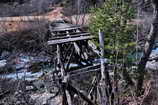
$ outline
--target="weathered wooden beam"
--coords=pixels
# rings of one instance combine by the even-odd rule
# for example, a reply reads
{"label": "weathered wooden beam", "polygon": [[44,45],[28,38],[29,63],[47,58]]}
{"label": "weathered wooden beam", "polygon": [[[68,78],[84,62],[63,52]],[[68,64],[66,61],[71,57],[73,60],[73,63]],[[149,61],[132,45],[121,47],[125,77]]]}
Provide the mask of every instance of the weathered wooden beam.
{"label": "weathered wooden beam", "polygon": [[[57,36],[60,36],[59,39],[62,35],[63,37],[69,34],[65,33],[58,33],[59,31],[56,32],[50,31],[52,34],[53,36],[55,32],[56,37]],[[79,35],[83,33],[89,33],[87,32],[81,31],[83,32],[69,32],[70,37],[72,35],[76,36],[75,35],[79,34]],[[65,30],[63,31],[67,31],[69,30]],[[72,30],[73,30],[73,29],[72,28]]]}
{"label": "weathered wooden beam", "polygon": [[93,72],[98,72],[98,73],[102,70],[99,68],[95,69],[92,69],[84,71],[85,72],[82,71],[75,74],[70,74],[70,78],[73,77],[80,75],[83,75],[89,73],[93,73],[91,72],[95,73]]}
{"label": "weathered wooden beam", "polygon": [[105,80],[105,68],[104,55],[104,35],[99,29],[99,40],[100,44],[101,56],[100,58],[101,62],[101,76],[102,78],[100,79]]}
{"label": "weathered wooden beam", "polygon": [[62,39],[49,41],[48,40],[47,44],[50,45],[60,44],[65,43],[77,41],[85,40],[89,40],[95,38],[92,36],[82,36],[74,38]]}
{"label": "weathered wooden beam", "polygon": [[[56,30],[51,30],[51,32],[56,32],[65,31],[74,30],[82,27],[80,26],[76,26],[74,27],[62,28],[54,29]],[[63,33],[63,35],[64,35],[64,34]]]}
{"label": "weathered wooden beam", "polygon": [[67,62],[66,61],[67,66],[66,64],[66,70],[68,70],[70,65],[70,62],[74,53],[74,49],[73,49],[70,54],[70,56]]}
{"label": "weathered wooden beam", "polygon": [[60,69],[62,77],[66,76],[65,75],[64,65],[63,64],[61,60],[61,52],[60,45],[57,45],[57,62],[59,66],[60,64],[60,67],[57,67]]}
{"label": "weathered wooden beam", "polygon": [[[98,76],[93,77],[93,80],[91,84],[92,84],[92,87],[90,89],[88,93],[88,98],[96,100],[96,99],[94,99],[94,97],[91,97],[93,92],[94,92],[98,84],[98,78],[97,78]],[[83,105],[88,105],[86,103],[83,103]],[[95,97],[96,98],[96,97]]]}
{"label": "weathered wooden beam", "polygon": [[76,42],[74,42],[74,47],[76,52],[80,57],[81,53],[81,50]]}
{"label": "weathered wooden beam", "polygon": [[83,73],[92,72],[100,71],[100,64],[96,64],[98,65],[90,66],[76,70],[68,72],[70,75],[70,77],[74,75],[78,75]]}
{"label": "weathered wooden beam", "polygon": [[90,40],[88,42],[88,47],[96,54],[98,55],[96,56],[101,56],[101,55],[100,51],[99,51],[94,43]]}
{"label": "weathered wooden beam", "polygon": [[86,46],[81,42],[77,44],[79,49],[80,49],[80,54],[81,58],[87,61],[89,57],[88,56],[88,55],[83,47],[84,46]]}
{"label": "weathered wooden beam", "polygon": [[68,91],[72,91],[76,94],[78,95],[90,105],[95,105],[89,98],[75,88],[68,83],[66,84],[64,83],[65,86]]}
{"label": "weathered wooden beam", "polygon": [[65,34],[65,36],[63,36],[59,34],[55,36],[54,36],[51,38],[49,39],[52,40],[62,39],[69,38],[73,38],[83,36],[90,36],[90,33],[84,32],[82,33],[70,34],[71,35]]}
{"label": "weathered wooden beam", "polygon": [[66,90],[66,86],[62,84],[62,105],[70,105],[68,103]]}
{"label": "weathered wooden beam", "polygon": [[69,44],[68,48],[65,49],[65,54],[62,56],[64,57],[63,60],[64,62],[66,60],[68,55],[69,55],[71,50],[73,47],[73,45],[71,44]]}
{"label": "weathered wooden beam", "polygon": [[101,65],[100,68],[101,66],[101,78],[100,85],[101,83],[100,88],[102,93],[101,96],[101,105],[109,105],[109,100],[106,93],[106,81],[105,70],[107,69],[105,69],[104,54],[104,36],[103,31],[102,33],[99,29],[99,38],[100,46],[101,54],[101,58],[100,56],[101,62],[100,61]]}

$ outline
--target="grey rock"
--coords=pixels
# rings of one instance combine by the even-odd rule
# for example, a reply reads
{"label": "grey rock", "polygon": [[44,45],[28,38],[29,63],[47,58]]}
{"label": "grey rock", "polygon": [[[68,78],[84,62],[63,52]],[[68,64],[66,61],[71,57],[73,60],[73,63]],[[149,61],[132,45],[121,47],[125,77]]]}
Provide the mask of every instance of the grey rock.
{"label": "grey rock", "polygon": [[5,66],[7,63],[7,61],[5,60],[0,60],[0,68]]}
{"label": "grey rock", "polygon": [[158,62],[157,62],[155,60],[147,62],[146,67],[146,69],[154,70],[158,70]]}
{"label": "grey rock", "polygon": [[46,92],[42,94],[33,94],[31,95],[32,99],[36,101],[36,105],[61,105],[61,98],[62,97],[58,96],[54,98],[52,98],[52,95],[50,93]]}
{"label": "grey rock", "polygon": [[3,51],[1,55],[1,59],[5,59],[9,57],[11,54],[11,53],[7,51]]}
{"label": "grey rock", "polygon": [[33,86],[26,86],[26,91],[31,91],[35,89]]}

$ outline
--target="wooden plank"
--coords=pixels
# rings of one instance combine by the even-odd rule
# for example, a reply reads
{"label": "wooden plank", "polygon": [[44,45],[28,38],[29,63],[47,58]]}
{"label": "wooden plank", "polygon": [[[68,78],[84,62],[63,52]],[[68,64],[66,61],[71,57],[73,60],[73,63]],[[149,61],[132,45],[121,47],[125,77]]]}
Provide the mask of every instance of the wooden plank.
{"label": "wooden plank", "polygon": [[100,71],[100,64],[95,64],[97,65],[88,66],[77,70],[71,71],[68,73],[71,75],[83,72],[87,72],[93,70],[99,69]]}
{"label": "wooden plank", "polygon": [[54,40],[67,38],[71,38],[83,36],[90,36],[90,33],[84,32],[86,33],[79,33],[73,34],[69,34],[69,37],[67,33],[65,36],[63,36],[57,35],[52,37],[51,39],[50,37],[50,40]]}
{"label": "wooden plank", "polygon": [[62,39],[49,41],[46,43],[49,45],[59,44],[71,42],[85,40],[89,40],[95,37],[91,36],[79,36],[81,37],[72,38]]}
{"label": "wooden plank", "polygon": [[[66,33],[62,33],[58,32],[60,33],[56,32],[51,32],[50,30],[51,34],[55,35],[54,34],[57,36],[66,36],[68,33],[64,32]],[[81,32],[69,32],[69,36],[70,35],[75,35],[84,33],[88,33],[84,31]]]}
{"label": "wooden plank", "polygon": [[79,28],[83,28],[80,26],[76,26],[74,27],[70,27],[64,28],[60,28],[53,30],[52,28],[51,32],[56,32],[65,31],[74,30]]}

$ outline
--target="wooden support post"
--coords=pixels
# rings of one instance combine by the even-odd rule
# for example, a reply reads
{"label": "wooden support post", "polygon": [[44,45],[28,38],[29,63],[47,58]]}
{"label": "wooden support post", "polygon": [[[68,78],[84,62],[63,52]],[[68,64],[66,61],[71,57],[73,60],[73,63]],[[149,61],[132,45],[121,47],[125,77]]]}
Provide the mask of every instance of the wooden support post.
{"label": "wooden support post", "polygon": [[66,89],[64,85],[62,83],[62,105],[68,105],[67,97],[66,93],[67,95],[66,90]]}
{"label": "wooden support post", "polygon": [[[92,93],[94,93],[94,91],[95,91],[96,87],[98,85],[97,83],[98,83],[98,79],[97,79],[97,76],[93,77],[92,86],[88,94],[88,98],[95,100],[96,103],[96,99],[95,99],[96,97],[92,96]],[[83,105],[88,105],[86,103],[83,103]],[[91,96],[92,96],[92,97]]]}
{"label": "wooden support post", "polygon": [[69,57],[67,62],[65,63],[67,63],[66,68],[67,71],[70,67],[69,68],[71,60],[74,53],[74,49],[75,51],[74,47],[73,49],[70,53],[70,57]]}
{"label": "wooden support post", "polygon": [[66,76],[65,75],[64,67],[62,66],[64,66],[61,61],[61,52],[60,47],[61,46],[57,45],[57,60],[58,64],[57,62],[58,66],[60,65],[60,67],[57,67],[60,69],[62,77]]}
{"label": "wooden support post", "polygon": [[[61,60],[61,54],[60,45],[57,45],[57,63],[58,65],[57,66],[61,73],[62,79],[64,80],[66,78],[65,74],[64,65],[62,61]],[[61,86],[62,90],[62,105],[68,105],[67,96],[65,84],[64,86],[62,82],[63,82],[63,80],[61,83],[62,87]],[[66,81],[68,80],[64,81],[65,83],[68,82]]]}
{"label": "wooden support post", "polygon": [[101,53],[101,58],[100,56],[101,66],[101,79],[100,83],[101,89],[100,87],[101,93],[100,94],[101,98],[100,96],[101,101],[101,105],[109,105],[108,102],[109,104],[108,99],[106,92],[106,85],[105,80],[106,78],[105,73],[105,69],[104,54],[104,35],[99,29],[99,38]]}
{"label": "wooden support post", "polygon": [[64,50],[67,50],[65,51],[65,55],[63,59],[64,62],[66,60],[68,55],[69,55],[71,50],[73,47],[73,45],[71,44],[69,44],[68,48]]}
{"label": "wooden support post", "polygon": [[57,69],[59,72],[60,68],[59,66],[60,64],[60,48],[58,44],[57,47],[57,52],[56,50],[57,58]]}
{"label": "wooden support post", "polygon": [[105,80],[105,67],[104,63],[105,65],[104,58],[104,35],[99,29],[99,39],[100,45],[101,55],[100,59],[101,63],[101,79]]}

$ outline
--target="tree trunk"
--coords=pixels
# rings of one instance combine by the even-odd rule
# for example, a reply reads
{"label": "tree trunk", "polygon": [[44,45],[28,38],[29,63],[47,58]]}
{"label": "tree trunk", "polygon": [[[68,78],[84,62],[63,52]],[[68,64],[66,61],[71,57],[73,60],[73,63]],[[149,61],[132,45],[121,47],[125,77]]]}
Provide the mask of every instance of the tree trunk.
{"label": "tree trunk", "polygon": [[158,10],[158,1],[156,0],[152,0],[153,5],[154,9],[154,19],[152,25],[151,23],[151,27],[148,40],[145,45],[145,46],[144,50],[143,55],[138,65],[138,72],[139,74],[137,84],[137,95],[140,95],[142,91],[142,89],[144,77],[146,64],[151,53],[156,37],[158,33],[158,12],[157,14]]}

